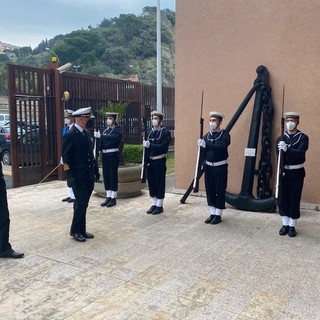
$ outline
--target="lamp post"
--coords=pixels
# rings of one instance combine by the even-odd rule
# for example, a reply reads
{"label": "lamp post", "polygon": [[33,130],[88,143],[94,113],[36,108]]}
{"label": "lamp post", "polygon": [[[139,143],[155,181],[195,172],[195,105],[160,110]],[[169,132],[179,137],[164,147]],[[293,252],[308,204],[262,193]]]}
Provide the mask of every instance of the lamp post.
{"label": "lamp post", "polygon": [[78,68],[80,68],[80,65],[73,65],[73,69],[74,68],[76,73],[78,73]]}
{"label": "lamp post", "polygon": [[57,59],[58,64],[60,61],[59,57],[58,56],[54,51],[47,47],[45,49],[46,51],[50,51],[53,55],[54,53],[54,55]]}
{"label": "lamp post", "polygon": [[130,68],[132,68],[137,71],[139,80],[140,83],[142,79],[140,71],[134,66],[130,64],[130,66],[129,64]]}

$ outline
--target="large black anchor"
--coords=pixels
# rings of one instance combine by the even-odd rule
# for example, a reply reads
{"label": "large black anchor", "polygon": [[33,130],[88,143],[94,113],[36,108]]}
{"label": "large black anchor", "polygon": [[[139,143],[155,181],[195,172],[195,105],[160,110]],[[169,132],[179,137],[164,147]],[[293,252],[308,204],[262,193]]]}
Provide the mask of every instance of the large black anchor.
{"label": "large black anchor", "polygon": [[[271,189],[265,186],[269,190],[268,193],[270,197],[260,194],[260,198],[255,198],[252,193],[255,173],[256,154],[259,136],[259,131],[261,122],[262,114],[264,108],[269,108],[269,112],[273,113],[273,109],[271,95],[271,89],[268,83],[268,69],[264,66],[259,66],[256,71],[257,73],[257,77],[252,88],[248,94],[227,126],[226,130],[230,131],[245,108],[247,104],[255,92],[255,98],[248,141],[246,152],[246,157],[244,167],[241,190],[239,194],[237,195],[226,192],[226,202],[231,205],[241,210],[256,211],[274,211],[276,207],[276,202],[271,193]],[[271,158],[270,158],[265,161],[270,162],[266,165],[270,168],[268,174],[268,181],[270,181],[272,173]],[[271,145],[270,141],[266,141],[270,150]],[[271,129],[267,138],[267,139],[271,139]]]}
{"label": "large black anchor", "polygon": [[[255,92],[255,99],[247,148],[246,150],[248,154],[246,157],[240,194],[237,195],[226,192],[226,202],[231,205],[241,210],[254,211],[274,211],[276,208],[276,201],[268,184],[272,175],[272,171],[270,151],[271,145],[271,129],[262,138],[269,155],[260,160],[261,174],[258,183],[258,192],[259,198],[255,198],[252,193],[254,178],[256,172],[255,168],[257,144],[258,144],[259,134],[262,112],[268,109],[269,117],[268,121],[270,127],[273,114],[273,108],[271,96],[271,89],[268,83],[268,69],[264,66],[259,66],[256,71],[258,75],[253,86],[224,130],[229,132],[236,122],[252,97]],[[193,180],[186,192],[179,201],[184,204],[187,198],[193,189]],[[199,180],[204,172],[203,167],[198,173],[197,177]],[[265,117],[266,112],[263,113]]]}

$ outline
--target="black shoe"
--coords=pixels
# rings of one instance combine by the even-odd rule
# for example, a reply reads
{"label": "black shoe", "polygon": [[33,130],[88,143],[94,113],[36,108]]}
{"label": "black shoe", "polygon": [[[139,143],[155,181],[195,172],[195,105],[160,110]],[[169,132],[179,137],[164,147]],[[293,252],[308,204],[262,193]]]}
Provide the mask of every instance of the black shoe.
{"label": "black shoe", "polygon": [[86,239],[93,239],[94,237],[94,235],[88,232],[86,232],[81,235]]}
{"label": "black shoe", "polygon": [[162,206],[160,207],[156,206],[156,207],[152,212],[153,215],[155,215],[159,214],[163,212],[163,207]]}
{"label": "black shoe", "polygon": [[0,258],[11,258],[15,259],[22,258],[24,255],[24,253],[15,252],[13,249],[11,249],[5,252],[1,253],[0,254]]}
{"label": "black shoe", "polygon": [[83,236],[82,234],[76,233],[72,235],[74,236],[73,237],[76,241],[81,242],[85,242],[86,240]]}
{"label": "black shoe", "polygon": [[295,227],[289,227],[289,229],[288,233],[289,237],[294,237],[298,234],[297,233],[295,229]]}
{"label": "black shoe", "polygon": [[107,205],[105,206],[108,207],[112,207],[116,205],[116,199],[115,198],[111,198]]}
{"label": "black shoe", "polygon": [[63,198],[62,201],[63,202],[67,202],[72,198],[68,197],[65,197],[67,198]]}
{"label": "black shoe", "polygon": [[75,201],[75,199],[71,198],[66,202],[70,203],[74,203]]}
{"label": "black shoe", "polygon": [[102,207],[104,206],[108,206],[107,205],[111,199],[110,197],[107,197],[104,202],[100,204]]}
{"label": "black shoe", "polygon": [[221,221],[221,216],[217,215],[214,215],[214,217],[211,221],[211,224],[219,224]]}
{"label": "black shoe", "polygon": [[289,230],[289,226],[282,226],[280,230],[279,231],[279,235],[284,236],[288,234]]}
{"label": "black shoe", "polygon": [[205,221],[206,224],[210,224],[213,219],[214,219],[215,215],[210,215]]}
{"label": "black shoe", "polygon": [[152,214],[152,213],[156,207],[155,205],[152,205],[149,210],[146,211],[147,214]]}

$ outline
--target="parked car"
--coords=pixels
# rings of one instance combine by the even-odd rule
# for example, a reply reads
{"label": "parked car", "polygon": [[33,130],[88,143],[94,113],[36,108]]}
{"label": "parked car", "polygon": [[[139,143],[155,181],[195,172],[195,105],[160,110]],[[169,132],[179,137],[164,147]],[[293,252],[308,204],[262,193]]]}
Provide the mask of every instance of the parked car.
{"label": "parked car", "polygon": [[0,114],[0,125],[4,125],[8,123],[10,119],[10,118],[9,114]]}
{"label": "parked car", "polygon": [[[19,127],[18,138],[18,146],[20,153],[19,162],[20,164],[24,163],[25,165],[27,159],[34,164],[38,164],[40,162],[39,158],[40,154],[39,139],[39,127],[29,127],[25,129]],[[4,126],[0,126],[0,157],[5,165],[11,165],[11,141],[10,128],[9,124]]]}

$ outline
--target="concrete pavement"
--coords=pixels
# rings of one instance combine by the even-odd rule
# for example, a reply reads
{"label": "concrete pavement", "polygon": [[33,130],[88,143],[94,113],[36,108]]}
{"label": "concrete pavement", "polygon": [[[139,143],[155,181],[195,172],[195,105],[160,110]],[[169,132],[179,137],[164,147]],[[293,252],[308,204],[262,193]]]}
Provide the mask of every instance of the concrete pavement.
{"label": "concrete pavement", "polygon": [[[95,195],[91,197],[87,218],[87,229],[95,235],[94,239],[79,244],[68,236],[72,212],[72,204],[60,202],[67,193],[66,183],[61,180],[42,184],[35,189],[31,186],[7,190],[11,217],[11,242],[14,249],[25,253],[25,258],[18,260],[0,259],[0,319],[7,320],[13,319],[120,320],[124,319],[153,320],[194,319],[198,320],[307,319],[320,319],[320,275],[319,271],[320,259],[320,215],[317,211],[302,209],[302,217],[297,225],[298,237],[292,238],[279,236],[280,220],[278,214],[239,211],[231,208],[224,210],[222,223],[216,226],[203,224],[209,213],[204,196],[190,196],[185,204],[180,204],[181,195],[169,182],[164,207],[166,212],[157,216],[148,215],[144,212],[151,206],[146,189],[140,197],[128,199],[119,199],[116,208],[101,208],[100,203],[104,200]],[[167,179],[174,180],[174,174]]]}

